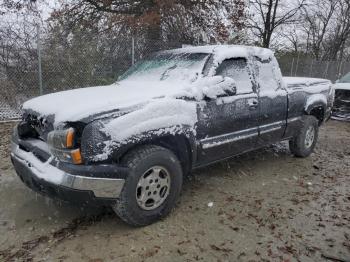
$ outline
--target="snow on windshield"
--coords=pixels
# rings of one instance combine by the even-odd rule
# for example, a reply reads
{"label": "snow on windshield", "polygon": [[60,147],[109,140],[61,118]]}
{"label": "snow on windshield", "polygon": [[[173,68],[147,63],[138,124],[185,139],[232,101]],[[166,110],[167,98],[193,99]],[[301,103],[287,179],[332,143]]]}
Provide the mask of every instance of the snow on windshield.
{"label": "snow on windshield", "polygon": [[206,61],[209,54],[195,53],[189,54],[185,53],[181,54],[163,53],[159,53],[138,63],[129,69],[125,74],[121,76],[120,80],[143,81],[183,81],[192,82],[196,80],[197,76],[201,74]]}

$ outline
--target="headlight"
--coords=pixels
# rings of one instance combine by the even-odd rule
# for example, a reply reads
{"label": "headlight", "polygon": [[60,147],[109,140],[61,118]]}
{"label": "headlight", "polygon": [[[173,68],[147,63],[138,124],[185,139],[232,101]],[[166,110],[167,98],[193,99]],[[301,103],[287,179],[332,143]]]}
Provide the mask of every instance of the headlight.
{"label": "headlight", "polygon": [[69,128],[69,129],[53,131],[48,134],[47,142],[51,147],[56,148],[65,149],[69,149],[74,148],[75,144],[75,131],[73,128]]}
{"label": "headlight", "polygon": [[82,160],[81,153],[79,148],[77,148],[77,144],[76,133],[74,128],[68,128],[70,129],[52,131],[48,135],[47,142],[49,146],[51,153],[63,162],[67,162],[75,164],[82,164]]}

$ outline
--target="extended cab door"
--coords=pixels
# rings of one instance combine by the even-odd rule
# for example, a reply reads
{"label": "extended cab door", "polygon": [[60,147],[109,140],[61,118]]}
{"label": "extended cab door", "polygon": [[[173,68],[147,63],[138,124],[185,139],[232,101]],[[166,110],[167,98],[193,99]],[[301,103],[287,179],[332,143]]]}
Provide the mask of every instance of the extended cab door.
{"label": "extended cab door", "polygon": [[257,143],[259,118],[258,105],[258,97],[252,73],[253,69],[249,67],[245,58],[236,58],[223,61],[216,71],[216,75],[220,75],[225,77],[229,77],[235,80],[237,90],[236,94],[211,100],[204,102],[202,106],[199,106],[199,121],[197,127],[197,137],[200,142],[200,151],[198,156],[199,164],[211,162],[238,154],[256,147]]}
{"label": "extended cab door", "polygon": [[262,60],[256,57],[254,62],[256,78],[258,84],[259,106],[259,113],[260,117],[259,122],[259,144],[261,146],[273,143],[281,140],[285,132],[288,106],[287,92],[282,82],[282,76],[277,62],[275,58],[271,58],[267,60]]}

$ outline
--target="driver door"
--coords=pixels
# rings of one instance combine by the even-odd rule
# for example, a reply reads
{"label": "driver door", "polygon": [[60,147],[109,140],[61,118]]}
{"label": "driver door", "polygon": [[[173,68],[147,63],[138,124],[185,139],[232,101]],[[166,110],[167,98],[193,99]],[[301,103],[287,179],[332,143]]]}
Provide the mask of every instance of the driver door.
{"label": "driver door", "polygon": [[197,127],[197,137],[200,142],[200,151],[198,155],[199,165],[220,160],[252,149],[257,147],[259,115],[259,105],[256,87],[253,80],[252,71],[245,58],[226,59],[217,69],[215,74],[225,77],[229,77],[235,80],[237,91],[235,95],[229,95],[207,101],[203,106],[199,106],[198,111],[199,121]]}

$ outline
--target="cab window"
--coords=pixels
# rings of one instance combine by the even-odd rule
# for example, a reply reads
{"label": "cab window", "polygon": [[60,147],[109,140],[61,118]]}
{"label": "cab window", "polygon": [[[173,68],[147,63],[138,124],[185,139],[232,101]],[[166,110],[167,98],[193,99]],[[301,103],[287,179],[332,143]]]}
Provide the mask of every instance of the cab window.
{"label": "cab window", "polygon": [[277,90],[281,87],[281,84],[279,80],[282,77],[278,77],[277,73],[275,70],[274,63],[272,59],[264,60],[258,59],[260,58],[255,58],[255,63],[257,79],[258,83],[259,83],[260,91],[265,91],[269,92],[269,91],[273,92]]}

